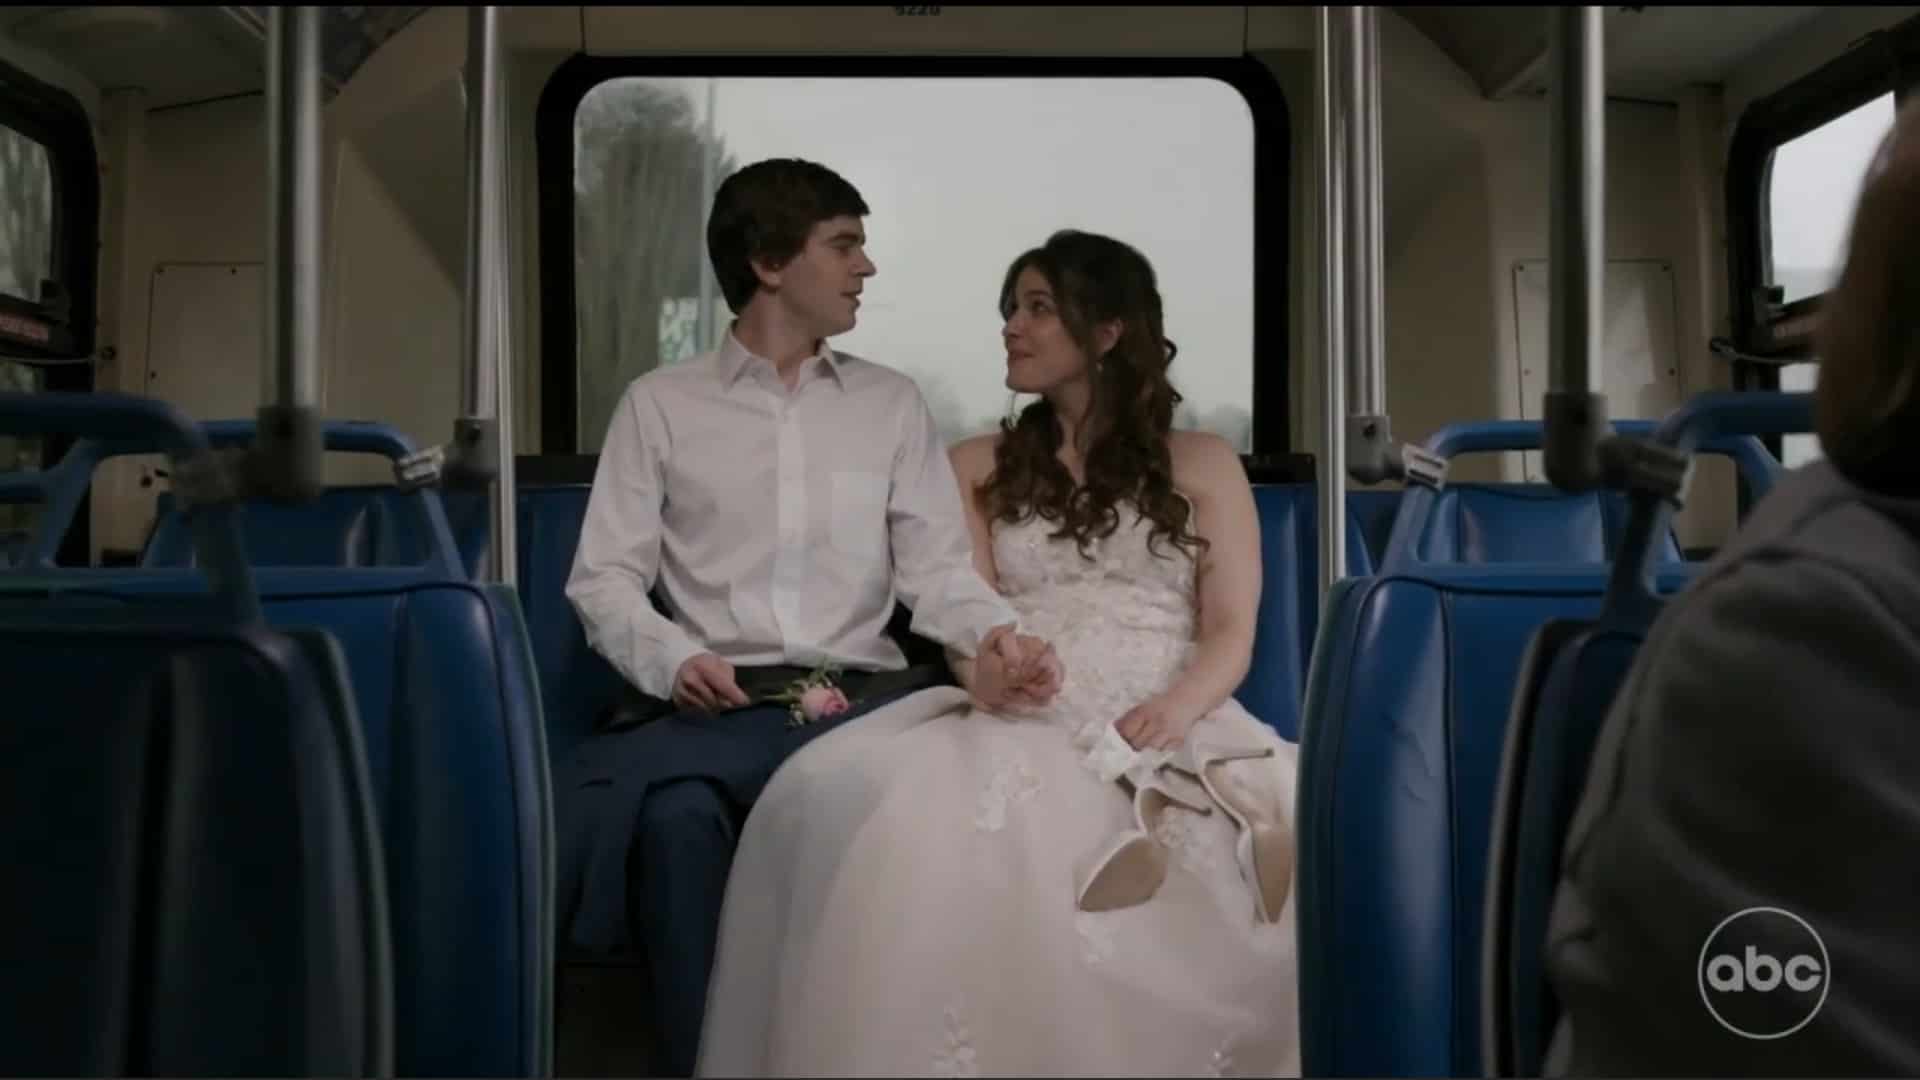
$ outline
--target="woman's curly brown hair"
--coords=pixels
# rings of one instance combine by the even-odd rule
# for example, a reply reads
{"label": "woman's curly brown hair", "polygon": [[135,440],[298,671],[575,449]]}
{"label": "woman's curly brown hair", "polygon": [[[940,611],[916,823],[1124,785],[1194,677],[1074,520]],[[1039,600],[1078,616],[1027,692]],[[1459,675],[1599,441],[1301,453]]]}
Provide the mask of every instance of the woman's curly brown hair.
{"label": "woman's curly brown hair", "polygon": [[[1105,236],[1066,229],[1013,261],[999,296],[1003,318],[1014,311],[1017,278],[1030,267],[1044,276],[1054,291],[1064,326],[1092,363],[1092,397],[1085,431],[1085,483],[1078,487],[1057,454],[1065,434],[1051,402],[1043,398],[1003,421],[992,473],[976,489],[989,519],[1015,523],[1037,516],[1058,525],[1052,538],[1074,540],[1084,558],[1092,541],[1112,535],[1120,524],[1120,506],[1126,502],[1151,523],[1149,549],[1164,539],[1193,554],[1207,543],[1191,531],[1191,506],[1173,487],[1169,436],[1175,406],[1182,400],[1166,377],[1177,348],[1164,337],[1162,303],[1151,264],[1134,248]],[[1118,320],[1122,329],[1113,347],[1102,357],[1095,346],[1094,327]]]}

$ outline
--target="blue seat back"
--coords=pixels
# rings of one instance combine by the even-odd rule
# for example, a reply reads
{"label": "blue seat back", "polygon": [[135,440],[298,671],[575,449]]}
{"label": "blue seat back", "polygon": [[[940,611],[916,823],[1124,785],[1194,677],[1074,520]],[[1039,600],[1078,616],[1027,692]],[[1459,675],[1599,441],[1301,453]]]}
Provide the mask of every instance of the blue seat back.
{"label": "blue seat back", "polygon": [[[1319,548],[1317,487],[1303,484],[1256,485],[1254,495],[1259,522],[1263,574],[1255,638],[1247,676],[1235,693],[1236,701],[1291,742],[1299,739],[1299,717],[1306,667],[1319,618]],[[1346,534],[1348,575],[1360,577],[1372,572],[1372,559],[1350,495]]]}
{"label": "blue seat back", "polygon": [[[348,674],[386,849],[385,873],[392,917],[397,1070],[406,1075],[515,1076],[544,1074],[551,1056],[552,892],[551,800],[539,688],[527,630],[512,590],[469,581],[437,491],[391,493],[414,507],[413,529],[426,548],[416,565],[400,567],[272,567],[253,570],[258,608],[275,628],[324,630],[337,640]],[[70,594],[143,606],[176,604],[192,587],[193,571],[137,569],[91,572]],[[327,448],[401,456],[412,451],[404,438],[375,424],[328,424]],[[251,436],[249,422],[221,422],[204,426],[211,440],[240,445]],[[117,445],[75,446],[91,460],[148,447]]]}
{"label": "blue seat back", "polygon": [[485,490],[467,490],[444,489],[441,494],[455,545],[468,576],[478,581],[484,574],[491,530],[491,495]]}
{"label": "blue seat back", "polygon": [[[283,506],[268,502],[253,502],[237,507],[248,564],[258,567],[300,566],[351,567],[413,564],[424,558],[424,546],[404,522],[395,522],[395,509],[385,502],[391,488],[346,487],[329,489],[312,503]],[[140,566],[163,568],[193,566],[193,548],[184,519],[170,491],[157,497],[155,522],[140,558]]]}
{"label": "blue seat back", "polygon": [[[230,511],[215,507],[193,514],[204,570],[175,574],[181,589],[166,603],[136,606],[90,590],[98,574],[28,565],[0,574],[0,679],[9,701],[0,738],[0,878],[0,1072],[48,1075],[383,1075],[393,1069],[390,949],[380,841],[365,756],[336,646],[323,635],[283,634],[265,629]],[[186,419],[160,403],[117,395],[0,395],[0,429],[137,439],[184,455],[207,450]],[[7,475],[0,489],[54,496],[46,476]]]}
{"label": "blue seat back", "polygon": [[[1553,895],[1558,883],[1564,839],[1583,789],[1599,732],[1663,603],[1655,579],[1660,556],[1650,539],[1668,536],[1672,507],[1663,500],[1636,494],[1613,565],[1602,611],[1596,620],[1558,620],[1541,627],[1531,641],[1514,694],[1501,768],[1484,905],[1481,1051],[1490,1075],[1539,1075],[1559,1009],[1544,970],[1544,948]],[[1690,454],[1707,439],[1741,435],[1784,435],[1812,430],[1812,399],[1808,394],[1714,394],[1698,397],[1659,427],[1654,441]]]}
{"label": "blue seat back", "polygon": [[[256,499],[238,506],[243,546],[249,565],[260,567],[394,567],[433,564],[445,571],[461,564],[440,565],[443,553],[455,551],[448,511],[438,496],[426,490],[406,491],[395,485],[355,485],[329,488],[314,501],[286,506]],[[322,426],[323,447],[330,452],[374,454],[397,460],[416,452],[407,436],[383,424],[332,420]],[[192,546],[185,536],[182,516],[170,492],[156,501],[156,518],[139,563],[154,568],[190,565]],[[211,444],[217,447],[243,446],[253,441],[253,421],[211,421],[200,426]]]}
{"label": "blue seat back", "polygon": [[1599,730],[1649,628],[1636,621],[1603,618],[1547,623],[1535,634],[1517,682],[1496,804],[1483,934],[1482,1057],[1498,1075],[1513,1075],[1518,1062],[1531,1062],[1517,1075],[1538,1075],[1557,1012],[1546,985],[1543,954],[1562,841],[1577,804]]}
{"label": "blue seat back", "polygon": [[[543,1074],[550,1051],[552,826],[546,746],[529,638],[514,593],[502,587],[435,576],[417,568],[345,570],[304,568],[256,570],[265,620],[278,628],[322,628],[338,642],[366,746],[367,765],[386,848],[385,874],[392,917],[396,1068],[406,1076],[519,1076]],[[139,605],[169,602],[183,586],[177,572],[100,571],[86,592]]]}
{"label": "blue seat back", "polygon": [[353,714],[326,685],[341,674],[313,655],[331,643],[195,620],[116,619],[109,610],[71,611],[52,601],[0,616],[0,673],[11,702],[0,736],[0,819],[10,823],[0,847],[0,926],[0,1069],[15,1075],[385,1075],[392,1067],[391,971],[377,823]]}
{"label": "blue seat back", "polygon": [[1387,545],[1403,494],[1402,489],[1356,489],[1347,491],[1346,497],[1350,513],[1349,531],[1357,531],[1362,539],[1370,567],[1378,565],[1384,557]]}
{"label": "blue seat back", "polygon": [[1482,872],[1508,697],[1524,646],[1535,627],[1551,618],[1596,614],[1606,579],[1602,567],[1554,571],[1448,567],[1415,576],[1385,574],[1342,582],[1332,591],[1308,678],[1298,801],[1303,1067],[1309,1075],[1473,1075]]}
{"label": "blue seat back", "polygon": [[620,698],[624,681],[610,663],[588,645],[582,624],[564,592],[583,525],[590,484],[562,484],[520,490],[518,498],[517,536],[520,591],[533,634],[536,662],[540,674],[550,738],[556,755],[567,751],[591,734],[599,717]]}
{"label": "blue seat back", "polygon": [[[1404,494],[1384,562],[1373,577],[1344,580],[1330,594],[1308,673],[1298,806],[1303,1067],[1309,1075],[1475,1075],[1479,1074],[1483,901],[1495,796],[1512,695],[1523,654],[1537,627],[1556,619],[1591,619],[1599,613],[1609,571],[1588,546],[1573,545],[1574,558],[1529,545],[1530,561],[1471,566],[1432,560],[1422,548],[1445,492],[1416,484]],[[1444,429],[1427,446],[1443,458],[1466,452],[1537,448],[1539,424],[1497,422]],[[1736,457],[1755,490],[1770,485],[1775,466],[1757,442],[1716,447]],[[1649,562],[1651,587],[1665,592],[1681,587],[1689,571],[1684,564]],[[1651,425],[1628,423],[1616,427],[1643,434]]]}
{"label": "blue seat back", "polygon": [[[1545,484],[1451,484],[1440,492],[1422,540],[1421,558],[1433,563],[1500,564],[1523,562],[1605,563],[1620,544],[1629,507],[1624,496],[1614,492],[1565,493]],[[1681,562],[1678,542],[1669,529],[1659,554],[1664,562]]]}
{"label": "blue seat back", "polygon": [[326,627],[341,642],[369,749],[369,764],[386,831],[396,973],[397,1063],[402,1074],[436,1076],[543,1075],[550,1052],[552,821],[539,686],[525,625],[511,589],[398,571],[359,572],[261,571],[263,606],[273,625]]}

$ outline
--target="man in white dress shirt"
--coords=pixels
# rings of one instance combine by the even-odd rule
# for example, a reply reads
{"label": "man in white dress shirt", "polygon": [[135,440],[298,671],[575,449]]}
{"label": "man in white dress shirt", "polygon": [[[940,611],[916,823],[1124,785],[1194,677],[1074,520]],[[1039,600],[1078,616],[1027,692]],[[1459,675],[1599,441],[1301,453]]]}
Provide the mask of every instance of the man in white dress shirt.
{"label": "man in white dress shirt", "polygon": [[[562,926],[573,945],[603,952],[637,946],[649,969],[661,1069],[675,1076],[692,1073],[724,887],[738,830],[767,779],[801,744],[873,706],[944,680],[944,674],[911,669],[887,628],[898,600],[912,610],[912,631],[963,657],[970,690],[987,706],[1051,697],[1060,675],[1043,643],[1016,633],[1016,614],[975,570],[957,480],[917,384],[899,372],[828,348],[826,339],[854,328],[863,283],[877,271],[864,252],[866,203],[849,183],[821,165],[785,158],[752,164],[725,180],[717,192],[706,238],[717,280],[737,320],[718,351],[634,379],[613,411],[566,591],[592,645],[662,714],[636,728],[592,738],[556,770],[562,844]],[[826,664],[837,667],[852,710],[797,728],[770,694]],[[649,600],[657,583],[670,618]]]}

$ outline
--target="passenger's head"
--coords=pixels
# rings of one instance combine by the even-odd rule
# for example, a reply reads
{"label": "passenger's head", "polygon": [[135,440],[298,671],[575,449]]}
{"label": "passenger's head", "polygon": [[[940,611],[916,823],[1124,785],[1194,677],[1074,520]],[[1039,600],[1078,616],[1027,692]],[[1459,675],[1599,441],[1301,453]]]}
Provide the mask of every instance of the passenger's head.
{"label": "passenger's head", "polygon": [[[1009,389],[1042,396],[1004,424],[993,473],[982,488],[992,515],[1013,522],[1036,514],[1061,524],[1060,534],[1084,545],[1118,527],[1120,503],[1133,502],[1154,522],[1153,535],[1191,546],[1189,506],[1173,492],[1168,438],[1179,396],[1166,377],[1176,348],[1164,336],[1162,303],[1152,265],[1134,248],[1106,236],[1067,230],[1014,260],[1004,279],[1000,297]],[[1085,486],[1079,490],[1057,455],[1066,436],[1065,414],[1081,416],[1077,433],[1085,458]]]}
{"label": "passenger's head", "polygon": [[1821,370],[1816,396],[1816,423],[1826,457],[1853,481],[1871,489],[1920,493],[1920,105],[1909,105],[1902,110],[1870,169],[1859,197],[1843,273],[1823,305],[1816,337]]}
{"label": "passenger's head", "polygon": [[1172,353],[1164,335],[1162,305],[1152,265],[1137,250],[1113,238],[1066,229],[1014,260],[1003,281],[1000,297],[1009,389],[1057,398],[1067,388],[1092,390],[1096,412],[1110,412],[1117,406],[1139,406],[1143,420],[1163,433],[1168,429],[1177,397],[1165,377]]}
{"label": "passenger's head", "polygon": [[865,236],[862,219],[870,210],[855,187],[827,167],[797,159],[770,159],[748,165],[725,179],[718,188],[707,228],[707,244],[715,275],[729,307],[739,315],[755,302],[777,305],[781,312],[813,335],[822,338],[852,330],[863,280],[877,271],[864,252]]}

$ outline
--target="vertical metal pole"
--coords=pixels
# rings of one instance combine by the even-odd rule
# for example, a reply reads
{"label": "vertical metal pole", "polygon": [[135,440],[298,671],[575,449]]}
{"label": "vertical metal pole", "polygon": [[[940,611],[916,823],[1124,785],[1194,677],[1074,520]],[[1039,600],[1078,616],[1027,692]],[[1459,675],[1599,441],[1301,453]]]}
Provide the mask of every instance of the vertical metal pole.
{"label": "vertical metal pole", "polygon": [[[696,275],[698,282],[697,338],[694,350],[696,354],[714,349],[716,333],[713,305],[713,283],[703,243],[696,246]],[[717,80],[709,77],[707,84],[705,135],[701,145],[701,194],[703,211],[710,207],[714,196],[714,128]]]}
{"label": "vertical metal pole", "polygon": [[462,414],[468,417],[487,420],[497,416],[497,402],[490,370],[498,342],[494,306],[492,260],[497,239],[489,211],[497,203],[497,180],[491,165],[497,154],[497,14],[493,5],[469,8],[469,39],[465,76],[467,112],[467,244],[463,306],[463,333]]}
{"label": "vertical metal pole", "polygon": [[494,382],[496,409],[496,481],[492,502],[493,572],[497,581],[510,586],[517,585],[517,481],[515,473],[514,406],[516,341],[513,334],[513,318],[514,220],[506,118],[506,69],[499,57],[497,36],[493,67],[494,126],[489,163],[494,176],[493,199],[486,220],[492,224],[493,241],[489,259],[493,280],[490,292],[495,312]]}
{"label": "vertical metal pole", "polygon": [[266,393],[259,417],[258,441],[262,467],[257,475],[272,496],[309,499],[320,491],[323,446],[318,414],[320,289],[320,7],[298,6],[268,8],[266,129],[268,185],[263,375]]}
{"label": "vertical metal pole", "polygon": [[1334,583],[1346,576],[1345,508],[1346,336],[1343,297],[1346,279],[1342,248],[1343,168],[1342,111],[1335,96],[1339,85],[1334,17],[1329,6],[1314,7],[1316,119],[1314,153],[1318,191],[1319,334],[1322,360],[1321,452],[1319,456],[1319,539],[1320,594],[1323,601]]}
{"label": "vertical metal pole", "polygon": [[1344,302],[1348,370],[1345,462],[1349,476],[1371,484],[1398,474],[1399,461],[1385,409],[1384,269],[1380,76],[1378,58],[1378,8],[1357,6],[1341,9],[1340,27],[1344,33],[1335,50],[1342,66],[1336,81],[1345,91],[1345,110],[1340,118],[1344,148],[1340,172],[1343,181],[1344,229],[1348,287]]}
{"label": "vertical metal pole", "polygon": [[1382,323],[1383,293],[1382,194],[1376,9],[1353,5],[1342,10],[1345,33],[1339,48],[1345,62],[1341,75],[1346,95],[1344,170],[1348,210],[1345,225],[1350,287],[1346,306],[1350,411],[1358,415],[1377,416],[1383,413],[1384,336]]}
{"label": "vertical metal pole", "polygon": [[503,441],[510,454],[511,436],[502,434],[508,422],[500,407],[501,393],[509,380],[502,377],[504,316],[501,283],[501,148],[500,65],[496,6],[469,8],[469,32],[465,82],[467,113],[467,249],[463,298],[462,415],[456,423],[455,470],[462,483],[485,482],[489,488],[491,533],[484,579],[503,582],[511,572],[507,559],[513,521],[511,501],[501,499],[501,484],[511,483],[499,469]]}
{"label": "vertical metal pole", "polygon": [[1549,388],[1543,405],[1544,431],[1543,465],[1550,481],[1567,490],[1586,490],[1600,481],[1598,447],[1608,425],[1597,365],[1601,354],[1601,319],[1604,282],[1604,9],[1596,6],[1571,6],[1551,9],[1551,134],[1550,325]]}

